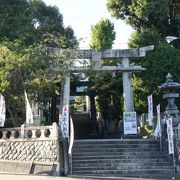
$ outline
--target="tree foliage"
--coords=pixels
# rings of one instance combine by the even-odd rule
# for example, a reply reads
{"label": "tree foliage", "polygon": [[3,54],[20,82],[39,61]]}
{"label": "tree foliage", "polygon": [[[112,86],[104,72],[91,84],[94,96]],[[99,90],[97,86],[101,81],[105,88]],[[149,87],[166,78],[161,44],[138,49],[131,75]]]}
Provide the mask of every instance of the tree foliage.
{"label": "tree foliage", "polygon": [[[165,40],[167,36],[174,36],[179,37],[179,26],[180,22],[179,15],[179,8],[180,3],[177,1],[173,5],[173,1],[165,0],[107,0],[107,7],[111,14],[118,19],[126,20],[124,21],[136,30],[133,34],[132,34],[128,44],[130,48],[137,48],[154,44],[155,48],[152,52],[148,52],[145,58],[131,59],[136,63],[146,68],[146,71],[134,75],[132,80],[134,93],[135,105],[137,113],[142,113],[147,111],[147,95],[152,93],[154,97],[154,105],[161,103],[163,109],[167,104],[163,101],[158,88],[158,84],[159,85],[166,81],[164,80],[169,71],[173,76],[176,81],[180,81],[179,70],[180,63],[179,61],[180,57],[179,44],[180,46],[179,40],[175,40],[170,46]],[[172,45],[178,49],[173,48]]]}
{"label": "tree foliage", "polygon": [[163,109],[165,108],[166,104],[166,102],[162,101],[162,95],[157,87],[166,81],[165,77],[166,77],[168,73],[171,73],[174,78],[174,80],[180,82],[180,74],[179,76],[180,68],[179,70],[180,64],[180,53],[179,49],[174,48],[169,44],[165,43],[167,42],[162,43],[160,40],[161,38],[159,34],[154,31],[146,30],[142,30],[141,32],[139,31],[133,33],[129,41],[129,46],[132,48],[142,47],[147,45],[154,44],[155,44],[155,49],[151,52],[147,53],[146,57],[141,59],[134,59],[135,62],[146,68],[146,71],[143,72],[139,74],[136,74],[133,79],[133,85],[135,100],[136,109],[139,113],[146,112],[147,106],[147,95],[151,94],[152,93],[154,97],[154,104],[156,105],[159,103],[161,103]]}
{"label": "tree foliage", "polygon": [[[0,46],[0,84],[0,92],[5,96],[8,113],[8,115],[13,120],[13,125],[20,125],[24,120],[24,114],[25,110],[24,103],[24,90],[26,90],[30,96],[30,100],[35,100],[38,102],[42,102],[45,104],[51,101],[51,97],[56,93],[60,92],[60,83],[64,78],[68,72],[68,68],[73,62],[74,57],[71,52],[67,50],[62,53],[52,57],[47,55],[47,50],[44,46],[40,45],[31,46],[25,49],[19,49],[18,43],[14,44],[9,42]],[[20,113],[21,119],[18,118]]]}
{"label": "tree foliage", "polygon": [[112,48],[113,42],[115,39],[115,37],[114,24],[109,21],[111,20],[105,19],[101,19],[98,23],[93,26],[91,26],[91,41],[90,48],[93,49],[100,50],[104,49],[108,49]]}
{"label": "tree foliage", "polygon": [[14,126],[20,125],[24,120],[24,113],[25,109],[24,104],[24,90],[26,89],[28,94],[30,94],[30,100],[34,99],[39,102],[48,103],[51,99],[52,96],[60,91],[60,83],[63,78],[67,74],[69,65],[72,63],[74,55],[68,50],[64,50],[61,54],[57,54],[53,56],[49,56],[49,51],[53,49],[48,47],[61,48],[75,48],[77,45],[77,41],[74,35],[73,30],[69,27],[64,27],[63,22],[63,18],[57,7],[47,6],[42,0],[8,0],[6,1],[0,1],[0,18],[1,16],[0,30],[0,91],[5,97],[7,108],[7,117],[11,119]]}
{"label": "tree foliage", "polygon": [[36,43],[44,42],[48,45],[57,47],[66,48],[75,46],[77,43],[75,36],[74,38],[73,30],[69,27],[65,28],[63,24],[63,18],[57,7],[53,6],[48,6],[41,0],[7,0],[5,1],[0,1],[0,15],[1,19],[0,30],[0,42],[6,40],[13,41],[18,39],[26,45],[30,45]]}
{"label": "tree foliage", "polygon": [[164,37],[169,36],[167,35],[179,36],[179,30],[178,28],[180,21],[178,14],[179,14],[179,3],[177,2],[176,8],[177,16],[173,16],[172,18],[171,14],[169,0],[107,0],[107,7],[113,17],[115,17],[119,19],[125,20],[127,24],[131,25],[132,27],[136,29],[145,28],[152,28],[156,30],[160,34]]}
{"label": "tree foliage", "polygon": [[[120,111],[122,107],[121,104],[121,89],[122,91],[121,82],[121,77],[118,73],[116,77],[112,77],[112,73],[110,72],[97,72],[95,73],[90,71],[86,73],[89,78],[91,82],[91,86],[89,88],[90,91],[94,91],[99,94],[98,95],[97,101],[98,105],[98,110],[101,114],[104,119],[107,120],[107,119],[112,120],[119,120],[121,115],[121,111]],[[115,38],[114,24],[113,24],[107,19],[101,19],[100,21],[91,28],[91,42],[90,47],[95,50],[98,50],[111,49]],[[101,62],[101,65],[113,65],[117,63],[112,60],[108,59]]]}

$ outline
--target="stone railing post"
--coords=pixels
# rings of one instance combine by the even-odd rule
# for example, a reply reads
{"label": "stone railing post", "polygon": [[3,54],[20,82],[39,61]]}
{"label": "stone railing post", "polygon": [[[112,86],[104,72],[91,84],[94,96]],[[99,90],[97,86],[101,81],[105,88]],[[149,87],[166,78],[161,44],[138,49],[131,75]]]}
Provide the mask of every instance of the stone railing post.
{"label": "stone railing post", "polygon": [[7,137],[8,131],[2,131],[3,135],[2,139],[3,137],[3,139],[7,139]]}
{"label": "stone railing post", "polygon": [[31,130],[32,134],[32,138],[36,138],[36,130]]}
{"label": "stone railing post", "polygon": [[40,132],[41,130],[41,138],[45,138],[45,129],[41,129]]}
{"label": "stone railing post", "polygon": [[14,139],[15,137],[16,132],[17,131],[13,130],[12,129],[10,139]]}
{"label": "stone railing post", "polygon": [[56,122],[54,122],[52,126],[51,135],[51,137],[58,137],[58,127]]}
{"label": "stone railing post", "polygon": [[20,137],[23,138],[25,137],[25,124],[22,124],[21,126]]}

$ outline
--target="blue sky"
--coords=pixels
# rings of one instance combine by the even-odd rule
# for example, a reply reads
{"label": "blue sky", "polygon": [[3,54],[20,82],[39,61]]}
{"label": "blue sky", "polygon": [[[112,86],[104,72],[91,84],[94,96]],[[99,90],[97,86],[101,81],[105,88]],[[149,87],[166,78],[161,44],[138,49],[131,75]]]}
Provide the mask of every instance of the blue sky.
{"label": "blue sky", "polygon": [[107,11],[106,6],[106,0],[44,0],[44,2],[48,5],[56,5],[59,9],[61,13],[63,16],[64,25],[66,26],[70,26],[74,29],[75,34],[78,39],[83,38],[83,39],[80,44],[80,48],[84,49],[88,49],[89,47],[90,35],[91,29],[91,25],[95,25],[102,18],[107,18],[113,22],[115,27],[116,35],[116,39],[113,48],[118,49],[116,48],[120,49],[127,48],[127,42],[129,37],[133,30],[122,21],[111,17],[110,13]]}

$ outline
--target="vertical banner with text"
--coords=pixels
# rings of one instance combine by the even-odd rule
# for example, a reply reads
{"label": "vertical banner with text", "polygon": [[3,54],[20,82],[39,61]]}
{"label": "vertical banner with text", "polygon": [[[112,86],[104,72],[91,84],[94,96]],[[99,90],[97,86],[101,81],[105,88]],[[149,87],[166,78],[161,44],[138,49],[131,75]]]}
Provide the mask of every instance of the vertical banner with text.
{"label": "vertical banner with text", "polygon": [[5,100],[4,96],[0,95],[0,127],[4,127],[5,120],[6,116]]}
{"label": "vertical banner with text", "polygon": [[173,124],[172,120],[172,116],[170,119],[169,117],[166,121],[167,125],[167,130],[168,140],[168,144],[169,154],[174,154],[174,149],[173,134],[173,129],[172,122]]}
{"label": "vertical banner with text", "polygon": [[69,104],[70,88],[70,78],[68,75],[65,80],[65,82],[63,90],[63,96],[62,100],[63,98],[62,107],[62,111],[61,124],[60,122],[61,126],[61,130],[63,138],[69,138]]}
{"label": "vertical banner with text", "polygon": [[160,114],[160,104],[156,107],[157,111],[157,123],[154,133],[154,137],[161,137],[161,127]]}
{"label": "vertical banner with text", "polygon": [[29,123],[27,124],[32,123],[33,123],[33,116],[32,109],[29,102],[26,91],[23,93],[25,94],[25,98],[26,110],[26,123]]}
{"label": "vertical banner with text", "polygon": [[153,126],[153,102],[152,93],[149,97],[148,95],[148,118],[149,126]]}

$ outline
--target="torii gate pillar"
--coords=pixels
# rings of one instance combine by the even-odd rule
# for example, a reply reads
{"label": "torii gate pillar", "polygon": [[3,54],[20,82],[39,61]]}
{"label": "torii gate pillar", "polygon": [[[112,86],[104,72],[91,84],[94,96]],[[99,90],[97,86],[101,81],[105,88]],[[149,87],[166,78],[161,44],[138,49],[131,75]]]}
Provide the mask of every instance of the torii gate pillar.
{"label": "torii gate pillar", "polygon": [[[122,72],[123,82],[123,90],[124,104],[124,108],[126,112],[133,112],[134,110],[134,106],[133,93],[132,88],[131,73],[127,72]],[[122,67],[125,68],[129,68],[129,59],[127,58],[123,58],[122,61]]]}

